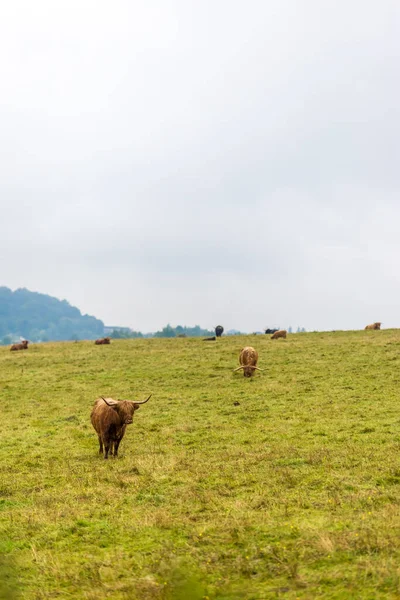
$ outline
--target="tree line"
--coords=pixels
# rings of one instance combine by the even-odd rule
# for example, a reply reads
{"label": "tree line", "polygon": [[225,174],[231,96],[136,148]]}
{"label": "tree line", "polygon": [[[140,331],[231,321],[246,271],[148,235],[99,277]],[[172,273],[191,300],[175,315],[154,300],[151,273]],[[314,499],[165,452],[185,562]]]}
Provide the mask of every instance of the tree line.
{"label": "tree line", "polygon": [[189,337],[196,337],[211,336],[215,334],[213,330],[204,329],[197,325],[190,327],[178,325],[177,327],[173,327],[169,324],[160,330],[153,333],[143,333],[139,331],[125,330],[127,328],[115,329],[109,333],[109,337],[116,339],[145,338],[151,337],[160,338]]}

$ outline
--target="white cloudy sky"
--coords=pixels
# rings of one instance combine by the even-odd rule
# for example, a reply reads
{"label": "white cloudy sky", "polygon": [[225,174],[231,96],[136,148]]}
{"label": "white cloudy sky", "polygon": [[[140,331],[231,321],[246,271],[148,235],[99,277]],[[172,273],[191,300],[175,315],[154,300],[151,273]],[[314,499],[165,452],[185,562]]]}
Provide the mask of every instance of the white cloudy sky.
{"label": "white cloudy sky", "polygon": [[170,324],[222,325],[249,331],[275,326],[314,329],[352,329],[380,319],[386,327],[400,327],[399,66],[400,3],[394,0],[56,0],[13,0],[0,7],[0,201],[1,205],[0,286],[23,287],[60,297],[111,324],[128,325],[148,332]]}

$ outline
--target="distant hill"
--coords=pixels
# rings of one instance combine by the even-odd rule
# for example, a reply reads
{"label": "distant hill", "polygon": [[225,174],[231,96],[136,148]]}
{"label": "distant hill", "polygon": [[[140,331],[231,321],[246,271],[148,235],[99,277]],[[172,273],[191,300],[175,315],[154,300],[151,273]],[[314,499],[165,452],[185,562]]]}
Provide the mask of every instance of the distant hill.
{"label": "distant hill", "polygon": [[13,291],[6,287],[0,287],[0,344],[8,344],[21,337],[33,341],[68,340],[93,339],[103,335],[104,329],[104,323],[100,320],[88,315],[82,315],[78,308],[72,306],[65,300],[60,300],[45,294],[30,291],[24,288]]}

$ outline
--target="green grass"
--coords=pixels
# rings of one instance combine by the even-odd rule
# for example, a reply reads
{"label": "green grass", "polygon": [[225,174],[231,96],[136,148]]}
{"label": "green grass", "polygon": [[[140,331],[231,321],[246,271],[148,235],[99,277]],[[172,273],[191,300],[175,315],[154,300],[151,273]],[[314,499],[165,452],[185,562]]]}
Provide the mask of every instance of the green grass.
{"label": "green grass", "polygon": [[[400,330],[296,334],[285,340],[271,341],[268,336],[223,337],[213,344],[194,339],[113,341],[109,347],[86,342],[33,345],[28,351],[12,353],[6,348],[0,348],[1,421],[0,425],[0,598],[153,600],[344,598],[400,598],[400,407],[399,396]],[[92,403],[100,395],[129,399],[144,399],[151,391],[154,397],[138,411],[121,444],[119,458],[105,461],[98,454],[98,441],[89,419]],[[266,369],[249,380],[233,372],[242,346],[251,344],[260,352],[259,367]]]}

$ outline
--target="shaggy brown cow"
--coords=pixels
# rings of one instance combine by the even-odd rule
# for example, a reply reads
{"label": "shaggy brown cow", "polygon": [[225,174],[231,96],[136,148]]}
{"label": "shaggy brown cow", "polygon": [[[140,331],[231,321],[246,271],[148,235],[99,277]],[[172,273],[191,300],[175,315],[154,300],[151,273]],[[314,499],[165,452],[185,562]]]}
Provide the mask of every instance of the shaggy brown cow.
{"label": "shaggy brown cow", "polygon": [[151,394],[146,400],[139,402],[124,400],[117,400],[101,397],[95,401],[91,414],[91,422],[98,436],[99,442],[99,453],[102,454],[104,445],[104,458],[107,459],[109,452],[115,456],[118,456],[118,447],[125,433],[126,426],[133,422],[134,412],[140,408],[140,405],[145,403],[150,399]]}
{"label": "shaggy brown cow", "polygon": [[366,326],[365,329],[366,330],[380,330],[381,322],[377,322]]}
{"label": "shaggy brown cow", "polygon": [[233,371],[237,371],[243,368],[243,375],[246,377],[251,377],[254,373],[255,370],[263,370],[257,367],[258,357],[258,352],[254,348],[249,346],[242,349],[239,356],[239,360],[240,366]]}
{"label": "shaggy brown cow", "polygon": [[271,337],[271,339],[277,339],[282,338],[286,339],[287,333],[287,331],[285,330],[277,330]]}
{"label": "shaggy brown cow", "polygon": [[10,351],[15,351],[28,349],[28,343],[30,343],[26,340],[21,341],[23,342],[17,344],[13,344],[10,349]]}
{"label": "shaggy brown cow", "polygon": [[110,338],[108,337],[104,337],[106,338],[102,338],[95,340],[95,344],[97,345],[110,344]]}

